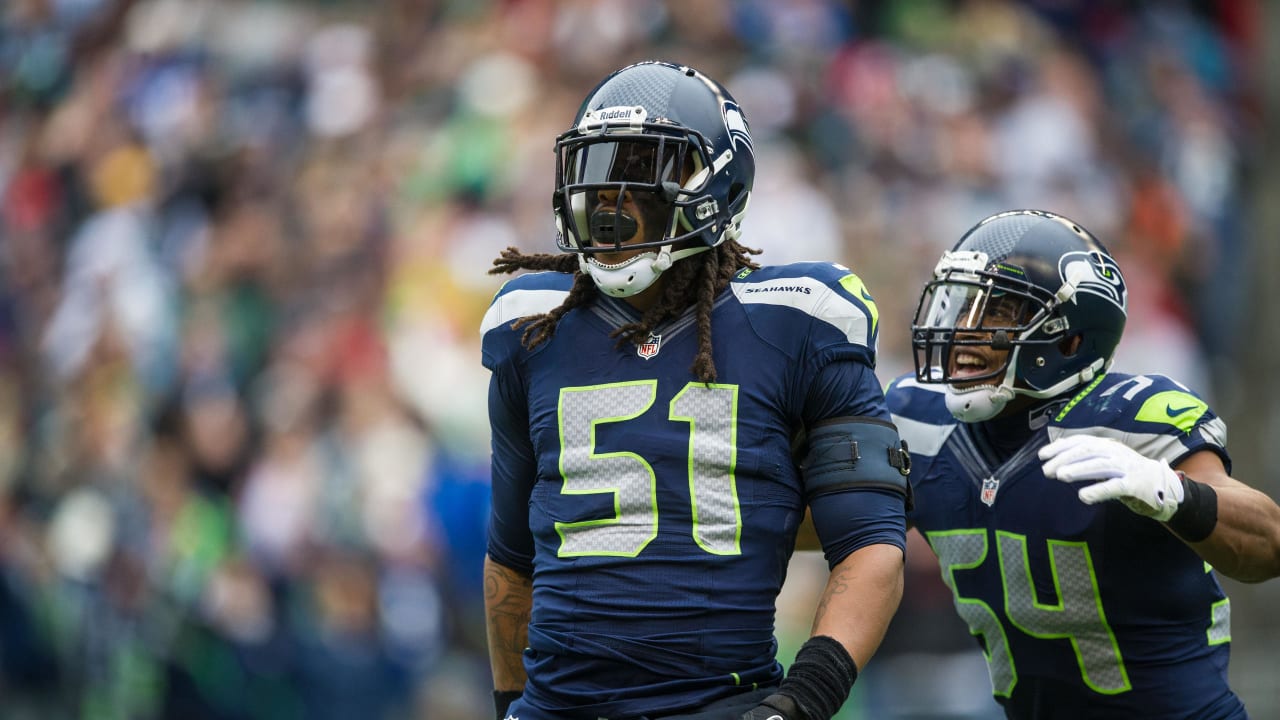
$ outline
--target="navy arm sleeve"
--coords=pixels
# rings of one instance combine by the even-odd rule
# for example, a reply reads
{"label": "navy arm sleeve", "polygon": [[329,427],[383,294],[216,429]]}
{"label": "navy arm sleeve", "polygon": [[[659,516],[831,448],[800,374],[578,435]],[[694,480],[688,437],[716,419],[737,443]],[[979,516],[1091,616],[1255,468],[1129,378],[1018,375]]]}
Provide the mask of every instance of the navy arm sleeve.
{"label": "navy arm sleeve", "polygon": [[529,500],[536,477],[536,461],[529,431],[527,405],[517,379],[499,369],[490,378],[488,405],[492,437],[491,484],[492,499],[488,533],[488,554],[495,562],[527,574],[532,574],[534,550],[533,536],[529,527]]}
{"label": "navy arm sleeve", "polygon": [[[884,489],[855,487],[838,492],[826,493],[812,499],[810,508],[815,529],[822,545],[829,567],[833,567],[860,548],[875,544],[890,544],[905,550],[905,500],[902,495]],[[858,416],[890,421],[890,417],[878,379],[872,369],[863,363],[848,360],[832,362],[823,368],[810,386],[804,409],[806,427],[828,418]]]}
{"label": "navy arm sleeve", "polygon": [[806,428],[828,418],[853,416],[872,417],[886,421],[891,419],[882,388],[873,370],[863,363],[852,360],[838,360],[825,365],[810,383],[803,410]]}

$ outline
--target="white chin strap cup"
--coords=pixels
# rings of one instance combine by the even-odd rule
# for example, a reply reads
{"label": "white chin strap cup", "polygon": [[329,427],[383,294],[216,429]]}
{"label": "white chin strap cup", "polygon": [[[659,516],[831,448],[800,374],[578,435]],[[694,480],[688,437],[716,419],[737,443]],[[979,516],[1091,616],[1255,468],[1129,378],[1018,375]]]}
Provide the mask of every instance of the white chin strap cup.
{"label": "white chin strap cup", "polygon": [[613,297],[624,298],[636,295],[650,288],[662,273],[669,269],[675,261],[711,249],[707,247],[690,248],[672,252],[668,244],[656,252],[645,252],[616,265],[605,264],[586,254],[579,255],[579,267],[582,272],[589,275],[601,291]]}
{"label": "white chin strap cup", "polygon": [[952,416],[963,422],[981,422],[998,416],[1015,396],[1023,395],[1035,398],[1053,397],[1087,384],[1109,368],[1111,361],[1099,359],[1089,366],[1046,389],[1038,391],[1012,387],[1012,370],[1007,370],[1003,381],[996,385],[985,385],[959,391],[951,385],[946,385],[945,403]]}
{"label": "white chin strap cup", "polygon": [[962,422],[980,422],[996,417],[1014,397],[1014,391],[1003,385],[985,385],[963,390],[957,390],[948,384],[945,394],[945,403],[947,408],[954,417]]}

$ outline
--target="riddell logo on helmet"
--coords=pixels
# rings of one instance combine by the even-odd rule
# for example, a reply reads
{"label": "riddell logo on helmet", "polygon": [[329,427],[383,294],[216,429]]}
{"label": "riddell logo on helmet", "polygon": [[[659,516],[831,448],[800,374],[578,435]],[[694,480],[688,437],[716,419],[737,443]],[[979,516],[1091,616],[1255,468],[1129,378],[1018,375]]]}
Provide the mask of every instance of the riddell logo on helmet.
{"label": "riddell logo on helmet", "polygon": [[586,111],[580,120],[577,128],[579,132],[583,133],[624,124],[635,130],[640,130],[648,119],[648,114],[644,107],[638,106],[613,106]]}
{"label": "riddell logo on helmet", "polygon": [[598,120],[605,121],[630,118],[635,112],[635,108],[627,107],[614,107],[599,110],[594,113],[594,117]]}

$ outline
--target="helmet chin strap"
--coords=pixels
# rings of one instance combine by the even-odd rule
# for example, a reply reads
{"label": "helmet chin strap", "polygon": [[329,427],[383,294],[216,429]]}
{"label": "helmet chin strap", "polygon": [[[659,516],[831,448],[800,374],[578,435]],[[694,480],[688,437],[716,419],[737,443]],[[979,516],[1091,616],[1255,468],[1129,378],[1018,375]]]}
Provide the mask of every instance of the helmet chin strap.
{"label": "helmet chin strap", "polygon": [[984,421],[994,418],[1002,412],[1007,404],[1017,393],[1003,383],[998,385],[986,385],[960,390],[951,385],[946,385],[945,402],[947,408],[956,419],[967,423]]}
{"label": "helmet chin strap", "polygon": [[[590,276],[601,291],[615,298],[627,298],[645,291],[655,283],[660,275],[671,267],[674,262],[712,249],[712,245],[699,245],[673,251],[673,244],[665,244],[655,252],[645,252],[616,265],[602,263],[588,254],[580,254],[578,259],[580,271]],[[741,222],[750,199],[749,194],[724,228],[719,240],[737,240],[741,234]],[[673,232],[682,217],[678,216],[673,222]]]}
{"label": "helmet chin strap", "polygon": [[1020,395],[1038,399],[1050,398],[1086,384],[1105,371],[1111,364],[1110,360],[1099,359],[1080,371],[1043,390],[1033,390],[1013,386],[1016,379],[1012,369],[1016,367],[1018,348],[1009,357],[1009,364],[1000,383],[993,385],[982,385],[961,390],[948,383],[945,389],[945,404],[950,413],[961,422],[980,422],[992,419],[1000,415],[1011,400]]}
{"label": "helmet chin strap", "polygon": [[707,245],[673,251],[671,245],[664,245],[656,252],[644,252],[615,265],[605,264],[586,254],[579,255],[579,269],[591,277],[599,289],[611,297],[626,298],[639,294],[653,285],[661,274],[670,268],[675,261],[709,250]]}

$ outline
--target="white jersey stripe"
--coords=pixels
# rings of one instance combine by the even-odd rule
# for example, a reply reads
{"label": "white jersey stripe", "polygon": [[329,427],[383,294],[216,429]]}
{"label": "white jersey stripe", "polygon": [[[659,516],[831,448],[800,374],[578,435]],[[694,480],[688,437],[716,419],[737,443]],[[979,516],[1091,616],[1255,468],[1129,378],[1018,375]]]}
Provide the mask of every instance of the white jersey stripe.
{"label": "white jersey stripe", "polygon": [[1227,427],[1224,420],[1220,417],[1216,417],[1211,421],[1203,424],[1199,427],[1199,431],[1205,440],[1210,443],[1225,448],[1227,440]]}
{"label": "white jersey stripe", "polygon": [[832,290],[820,280],[808,277],[770,279],[757,282],[730,284],[739,301],[744,304],[768,304],[793,308],[831,325],[843,332],[849,342],[867,347],[870,321],[868,314],[856,304]]}
{"label": "white jersey stripe", "polygon": [[[1143,433],[1120,430],[1105,426],[1096,426],[1077,428],[1068,428],[1052,425],[1047,428],[1050,441],[1073,435],[1089,435],[1113,439],[1129,447],[1145,457],[1164,460],[1170,463],[1188,451],[1177,435],[1157,433]],[[1206,429],[1216,423],[1224,426],[1217,429],[1225,433],[1225,426],[1219,418],[1205,425]],[[1221,446],[1207,431],[1204,436],[1214,445]]]}
{"label": "white jersey stripe", "polygon": [[902,388],[912,388],[918,391],[932,392],[938,394],[945,394],[946,390],[944,385],[936,383],[922,383],[912,376],[904,376],[897,379],[895,387]]}
{"label": "white jersey stripe", "polygon": [[490,330],[522,317],[545,313],[559,306],[569,294],[566,290],[514,290],[499,297],[491,304],[484,317],[480,327],[481,337]]}
{"label": "white jersey stripe", "polygon": [[907,442],[908,448],[911,453],[929,457],[935,457],[955,429],[955,425],[936,425],[922,422],[894,414],[892,420],[898,429],[900,438]]}

